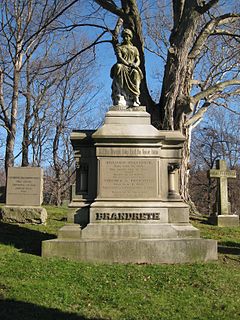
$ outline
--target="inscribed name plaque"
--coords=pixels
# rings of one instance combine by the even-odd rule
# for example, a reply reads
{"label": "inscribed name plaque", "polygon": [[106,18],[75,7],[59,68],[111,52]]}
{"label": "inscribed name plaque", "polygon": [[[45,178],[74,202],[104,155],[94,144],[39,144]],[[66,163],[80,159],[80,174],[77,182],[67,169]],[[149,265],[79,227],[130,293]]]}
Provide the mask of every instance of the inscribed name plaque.
{"label": "inscribed name plaque", "polygon": [[106,198],[154,198],[158,196],[158,163],[157,159],[143,159],[110,158],[106,159],[100,159],[100,188],[99,193],[101,197]]}
{"label": "inscribed name plaque", "polygon": [[109,222],[120,223],[118,222],[125,223],[160,223],[166,223],[168,220],[168,210],[165,208],[138,208],[136,211],[136,208],[120,208],[120,207],[114,210],[108,208],[104,208],[98,209],[100,208],[93,209],[92,222],[96,223],[98,222],[102,223],[104,222],[111,223]]}
{"label": "inscribed name plaque", "polygon": [[36,167],[20,167],[18,168],[9,168],[8,175],[7,190],[6,205],[25,206],[41,206],[42,202],[43,178],[43,169]]}

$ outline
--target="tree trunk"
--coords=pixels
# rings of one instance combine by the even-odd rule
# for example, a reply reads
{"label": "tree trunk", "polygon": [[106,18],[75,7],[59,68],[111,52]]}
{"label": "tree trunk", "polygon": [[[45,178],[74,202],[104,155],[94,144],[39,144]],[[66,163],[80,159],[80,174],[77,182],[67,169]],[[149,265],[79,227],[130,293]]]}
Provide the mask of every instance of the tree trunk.
{"label": "tree trunk", "polygon": [[17,115],[18,109],[18,93],[20,75],[19,68],[15,65],[13,80],[13,89],[12,102],[11,115],[11,119],[8,133],[7,134],[6,144],[5,155],[5,166],[6,178],[8,173],[8,168],[14,166],[14,150],[16,134]]}
{"label": "tree trunk", "polygon": [[29,60],[27,60],[27,67],[26,72],[27,84],[25,98],[26,96],[26,102],[25,117],[23,129],[23,133],[22,150],[22,165],[23,167],[27,167],[29,164],[29,158],[28,153],[29,155],[29,149],[28,149],[30,144],[29,133],[29,128],[31,116],[30,111],[31,113],[31,88],[30,73],[30,69]]}
{"label": "tree trunk", "polygon": [[184,201],[189,205],[190,213],[194,215],[198,213],[198,211],[195,205],[191,199],[189,191],[189,175],[190,165],[189,167],[190,157],[191,137],[191,128],[187,127],[185,131],[185,135],[186,139],[183,145],[182,154],[182,158],[180,170],[180,193]]}
{"label": "tree trunk", "polygon": [[5,154],[5,168],[6,178],[8,175],[8,168],[14,166],[14,154],[13,154],[15,138],[13,135],[12,129],[10,128],[8,129],[11,130],[11,131],[7,133],[6,143]]}
{"label": "tree trunk", "polygon": [[[194,39],[195,32],[199,22],[201,15],[196,9],[197,5],[197,1],[193,0],[186,0],[184,6],[183,10],[179,17],[178,22],[176,21],[170,37],[170,47],[168,51],[167,60],[165,67],[163,81],[160,103],[161,110],[160,119],[162,123],[162,128],[170,130],[179,129],[182,114],[189,112],[189,93],[190,89],[189,84],[189,79],[185,81],[189,71],[187,67],[188,65],[188,54]],[[175,1],[172,6],[176,5]]]}
{"label": "tree trunk", "polygon": [[162,124],[162,129],[173,130],[181,130],[185,136],[186,139],[183,146],[182,153],[182,159],[180,171],[180,193],[183,199],[189,206],[191,215],[199,213],[191,199],[189,191],[189,168],[190,156],[191,134],[191,127],[183,128],[183,124],[185,120],[185,115],[191,112],[190,97],[191,83],[194,66],[193,60],[189,58],[189,53],[195,39],[195,33],[201,18],[201,14],[198,9],[198,2],[195,0],[186,0],[182,2],[173,1],[174,23],[174,27],[171,33],[170,40],[170,47],[168,51],[167,60],[165,67],[160,102],[160,108],[161,112],[160,117],[160,121]]}
{"label": "tree trunk", "polygon": [[59,142],[61,130],[61,128],[58,124],[56,127],[56,131],[53,143],[53,160],[55,175],[55,187],[56,205],[59,207],[61,204],[61,177],[62,179],[61,171],[61,167],[59,163],[58,154]]}

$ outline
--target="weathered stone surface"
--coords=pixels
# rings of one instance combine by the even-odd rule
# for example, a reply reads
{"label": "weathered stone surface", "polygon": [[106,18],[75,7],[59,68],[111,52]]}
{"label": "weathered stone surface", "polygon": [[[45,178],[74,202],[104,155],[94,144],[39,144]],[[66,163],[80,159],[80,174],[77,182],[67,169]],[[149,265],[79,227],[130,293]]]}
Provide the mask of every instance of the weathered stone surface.
{"label": "weathered stone surface", "polygon": [[1,208],[0,212],[0,216],[3,222],[9,222],[26,223],[41,224],[45,224],[47,219],[47,212],[45,208],[39,207],[31,207],[9,206],[5,206]]}
{"label": "weathered stone surface", "polygon": [[228,200],[228,192],[227,179],[230,178],[236,178],[236,171],[234,170],[228,170],[227,168],[226,161],[224,160],[217,160],[216,163],[216,169],[213,169],[209,171],[210,178],[217,178],[218,180],[217,201],[216,199],[217,205],[217,214],[220,215],[229,215],[232,213],[228,211],[230,208]]}
{"label": "weathered stone surface", "polygon": [[[184,138],[180,132],[166,131],[159,131],[150,124],[150,115],[139,109],[134,110],[114,111],[113,107],[106,115],[104,126],[89,135],[85,133],[75,133],[72,139],[77,165],[77,180],[70,207],[76,207],[76,212],[68,217],[68,221],[76,224],[69,224],[59,230],[58,239],[43,242],[42,249],[42,256],[60,256],[84,261],[114,263],[179,263],[217,260],[217,241],[200,239],[199,230],[193,227],[189,222],[189,209],[179,196],[179,182],[178,169],[181,158],[181,151]],[[88,223],[85,228],[84,222]]]}
{"label": "weathered stone surface", "polygon": [[211,216],[210,219],[210,223],[211,223],[220,227],[238,227],[239,225],[239,216],[237,215],[221,215],[217,216]]}
{"label": "weathered stone surface", "polygon": [[86,226],[89,222],[89,204],[85,204],[82,202],[76,202],[73,204],[77,207],[76,211],[73,211],[69,213],[68,212],[67,221],[70,223],[74,223],[78,224],[82,226]]}
{"label": "weathered stone surface", "polygon": [[106,157],[100,161],[100,176],[99,195],[104,198],[131,198],[135,199],[137,198],[143,199],[157,198],[157,185],[158,163],[157,159],[133,158],[110,158]]}
{"label": "weathered stone surface", "polygon": [[199,239],[144,239],[112,240],[86,239],[78,240],[56,239],[49,241],[44,241],[42,244],[42,255],[46,257],[51,257],[55,256],[64,257],[76,260],[101,263],[145,263],[152,264],[167,263],[171,264],[176,263],[191,263],[215,260],[217,259],[217,242],[213,240]]}
{"label": "weathered stone surface", "polygon": [[43,169],[36,167],[13,167],[8,170],[7,192],[6,197],[6,205],[1,210],[0,218],[6,222],[28,223],[39,224],[45,224],[47,217],[47,212],[45,208],[40,207],[42,203],[43,197]]}
{"label": "weathered stone surface", "polygon": [[215,208],[216,212],[214,212],[209,219],[210,223],[217,225],[220,227],[230,227],[239,226],[239,216],[231,214],[231,206],[228,200],[228,190],[227,179],[232,178],[236,178],[236,171],[227,169],[226,160],[216,160],[216,168],[209,171],[210,178],[218,178],[217,191],[217,195]]}
{"label": "weathered stone surface", "polygon": [[7,192],[6,201],[6,205],[13,206],[40,206],[42,203],[43,197],[42,199],[43,185],[43,169],[36,167],[13,167],[8,170]]}

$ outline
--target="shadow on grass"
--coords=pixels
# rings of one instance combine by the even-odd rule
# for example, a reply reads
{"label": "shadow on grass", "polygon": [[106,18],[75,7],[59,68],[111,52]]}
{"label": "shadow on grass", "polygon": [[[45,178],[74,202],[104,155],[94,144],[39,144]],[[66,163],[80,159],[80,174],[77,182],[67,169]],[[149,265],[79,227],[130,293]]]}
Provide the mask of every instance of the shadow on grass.
{"label": "shadow on grass", "polygon": [[220,242],[218,245],[218,252],[221,253],[225,254],[240,255],[240,243],[238,243],[227,241],[223,241],[225,242]]}
{"label": "shadow on grass", "polygon": [[196,221],[202,224],[211,225],[211,223],[209,221],[208,216],[203,216],[199,217],[195,216],[191,216],[190,219],[192,221]]}
{"label": "shadow on grass", "polygon": [[8,245],[12,245],[17,248],[21,250],[21,252],[27,253],[35,255],[41,255],[41,242],[45,240],[56,238],[55,234],[50,234],[24,228],[17,225],[0,222],[0,243]]}
{"label": "shadow on grass", "polygon": [[58,221],[63,221],[67,222],[67,217],[63,217],[59,219],[55,218],[53,218],[53,220]]}
{"label": "shadow on grass", "polygon": [[70,313],[66,313],[55,309],[47,308],[29,303],[19,301],[9,300],[0,300],[0,319],[7,320],[34,320],[32,319],[41,320],[97,320],[105,320],[98,318],[88,318],[78,315]]}

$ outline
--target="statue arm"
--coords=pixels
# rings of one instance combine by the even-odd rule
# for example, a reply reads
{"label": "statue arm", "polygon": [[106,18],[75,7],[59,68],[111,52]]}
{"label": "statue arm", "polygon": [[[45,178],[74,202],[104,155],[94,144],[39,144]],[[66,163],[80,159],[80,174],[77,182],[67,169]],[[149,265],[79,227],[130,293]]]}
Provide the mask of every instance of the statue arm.
{"label": "statue arm", "polygon": [[134,67],[139,67],[140,63],[140,58],[138,54],[135,59]]}
{"label": "statue arm", "polygon": [[131,66],[134,68],[138,68],[140,65],[140,59],[138,50],[135,46],[134,49],[135,56],[134,63],[133,62]]}
{"label": "statue arm", "polygon": [[118,48],[116,50],[117,62],[123,64],[127,66],[129,66],[129,63],[123,58],[121,50]]}

